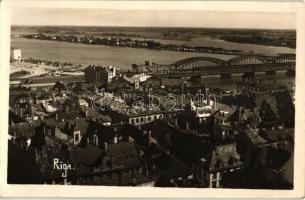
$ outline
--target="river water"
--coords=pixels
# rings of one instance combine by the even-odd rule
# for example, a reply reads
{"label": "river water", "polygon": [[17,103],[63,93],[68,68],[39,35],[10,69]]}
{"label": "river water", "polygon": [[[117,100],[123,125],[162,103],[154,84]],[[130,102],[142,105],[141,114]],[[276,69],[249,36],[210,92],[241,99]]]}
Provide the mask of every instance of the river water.
{"label": "river water", "polygon": [[[199,56],[207,56],[227,60],[236,56],[232,55],[211,54],[203,53],[184,52],[160,50],[152,50],[137,48],[119,47],[115,47],[96,45],[77,44],[62,42],[40,40],[20,38],[13,38],[11,41],[11,46],[19,48],[22,50],[22,58],[28,58],[30,57],[49,61],[68,62],[75,64],[80,64],[85,67],[91,64],[100,65],[112,65],[122,69],[128,69],[133,63],[142,64],[147,60],[149,60],[159,64],[169,64],[185,58]],[[209,38],[198,38],[202,41],[189,41],[188,45],[195,43],[208,46],[220,47],[230,49],[238,49],[244,51],[257,51],[257,53],[263,53],[267,55],[275,55],[278,53],[294,53],[296,49],[292,49],[283,47],[270,47],[261,45],[243,44],[222,41]],[[221,79],[217,76],[204,77],[203,81],[208,85],[231,89],[235,87],[236,82],[241,81],[241,75],[235,75],[230,79]],[[294,78],[288,76],[282,72],[272,76],[263,74],[257,74],[256,77],[267,80],[275,80],[283,82],[294,82]],[[184,41],[174,41],[164,40],[160,42],[182,44]]]}
{"label": "river water", "polygon": [[[99,65],[112,65],[124,69],[129,68],[133,63],[142,64],[147,60],[160,64],[169,64],[185,58],[199,56],[205,56],[223,59],[224,61],[236,56],[234,55],[212,54],[206,53],[182,52],[176,51],[156,50],[152,50],[140,48],[119,47],[115,47],[99,45],[95,45],[77,44],[53,41],[18,38],[11,38],[11,46],[22,49],[22,58],[28,58],[30,57],[43,60],[63,62],[68,62],[85,66],[92,64]],[[189,41],[167,40],[159,40],[160,42],[174,44],[182,44],[191,46],[194,45],[202,46],[221,47],[225,49],[234,49],[249,53],[250,51],[267,55],[275,55],[279,53],[295,53],[295,49],[283,47],[276,47],[260,45],[244,44],[229,42],[210,38],[205,36],[205,37],[196,38]]]}
{"label": "river water", "polygon": [[31,57],[36,59],[40,59],[49,61],[68,62],[75,64],[80,64],[84,66],[87,66],[91,64],[98,65],[112,65],[122,69],[127,69],[133,64],[144,64],[144,62],[148,60],[160,64],[170,64],[184,58],[199,56],[207,56],[227,60],[236,56],[232,55],[212,54],[204,53],[182,52],[176,51],[156,50],[152,50],[140,48],[119,47],[115,47],[99,45],[76,44],[64,42],[19,38],[11,40],[12,47],[20,48],[22,51],[22,58],[27,58]]}

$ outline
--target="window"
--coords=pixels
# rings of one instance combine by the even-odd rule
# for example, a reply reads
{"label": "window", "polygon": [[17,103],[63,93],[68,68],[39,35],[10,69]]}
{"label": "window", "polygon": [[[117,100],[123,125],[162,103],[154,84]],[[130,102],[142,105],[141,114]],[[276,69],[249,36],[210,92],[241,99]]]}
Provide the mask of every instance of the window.
{"label": "window", "polygon": [[144,118],[142,117],[140,118],[141,122],[144,122]]}
{"label": "window", "polygon": [[74,138],[75,142],[79,142],[80,140],[80,131],[75,131],[74,134]]}
{"label": "window", "polygon": [[157,116],[154,116],[154,120],[158,119],[157,118]]}
{"label": "window", "polygon": [[136,123],[140,122],[139,121],[139,118],[136,118]]}
{"label": "window", "polygon": [[134,119],[132,117],[131,122],[131,124],[134,124]]}
{"label": "window", "polygon": [[148,121],[151,121],[151,116],[149,116],[148,119]]}

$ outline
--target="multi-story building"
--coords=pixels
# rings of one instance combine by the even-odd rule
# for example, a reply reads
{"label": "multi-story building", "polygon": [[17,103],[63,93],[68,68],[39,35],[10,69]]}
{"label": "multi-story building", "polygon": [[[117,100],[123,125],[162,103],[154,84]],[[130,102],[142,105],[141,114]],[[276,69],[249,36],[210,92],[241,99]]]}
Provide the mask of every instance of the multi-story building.
{"label": "multi-story building", "polygon": [[10,53],[10,60],[13,61],[20,61],[21,59],[21,49],[13,48],[11,48]]}
{"label": "multi-story building", "polygon": [[110,67],[98,66],[93,65],[89,65],[85,70],[85,79],[87,82],[100,83],[108,85],[112,80],[112,78],[116,76],[116,68],[111,66]]}

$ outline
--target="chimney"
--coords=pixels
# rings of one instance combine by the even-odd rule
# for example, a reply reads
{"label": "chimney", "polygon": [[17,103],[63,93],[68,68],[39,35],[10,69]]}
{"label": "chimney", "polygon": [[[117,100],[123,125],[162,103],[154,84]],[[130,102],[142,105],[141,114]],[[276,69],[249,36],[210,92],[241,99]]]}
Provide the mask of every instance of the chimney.
{"label": "chimney", "polygon": [[78,145],[79,144],[81,140],[81,136],[80,131],[74,131],[74,145]]}
{"label": "chimney", "polygon": [[175,126],[178,127],[178,120],[179,119],[175,118]]}
{"label": "chimney", "polygon": [[55,119],[57,122],[58,118],[58,113],[56,112]]}
{"label": "chimney", "polygon": [[20,117],[23,118],[23,110],[24,109],[20,108]]}
{"label": "chimney", "polygon": [[189,130],[189,123],[190,122],[186,121],[186,130]]}
{"label": "chimney", "polygon": [[116,76],[116,67],[113,67],[113,76]]}
{"label": "chimney", "polygon": [[113,139],[113,143],[115,144],[119,141],[117,141],[118,139],[116,134]]}
{"label": "chimney", "polygon": [[147,178],[149,175],[148,164],[146,160],[145,165],[145,167],[146,171],[145,169],[146,173]]}
{"label": "chimney", "polygon": [[108,143],[106,142],[104,142],[104,150],[107,151],[108,149]]}
{"label": "chimney", "polygon": [[149,130],[148,133],[148,145],[151,146],[152,140],[151,134],[151,130]]}
{"label": "chimney", "polygon": [[88,117],[88,109],[85,109],[85,116]]}

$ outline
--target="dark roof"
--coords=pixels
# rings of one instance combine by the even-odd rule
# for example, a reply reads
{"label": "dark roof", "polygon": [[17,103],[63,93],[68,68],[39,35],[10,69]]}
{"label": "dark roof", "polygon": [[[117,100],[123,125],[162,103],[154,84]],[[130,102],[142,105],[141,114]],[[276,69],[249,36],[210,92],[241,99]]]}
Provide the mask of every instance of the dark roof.
{"label": "dark roof", "polygon": [[106,115],[102,114],[95,109],[89,108],[84,108],[82,112],[82,115],[85,117],[95,119],[93,120],[101,123],[111,122],[112,121],[109,115]]}
{"label": "dark roof", "polygon": [[294,128],[286,128],[279,130],[280,129],[272,130],[273,129],[262,130],[260,134],[262,137],[271,142],[274,142],[287,139],[288,136],[293,137],[294,135]]}
{"label": "dark roof", "polygon": [[[67,153],[65,149],[59,148],[54,146],[45,146],[40,150],[35,150],[38,155],[38,157],[37,162],[44,180],[49,180],[58,179],[62,178],[62,174],[64,171],[62,170],[54,169],[54,159],[59,159],[59,162],[61,162],[65,164],[71,164]],[[67,171],[68,175],[68,176],[72,176],[74,174],[72,169]]]}
{"label": "dark roof", "polygon": [[106,153],[108,156],[112,157],[113,161],[115,165],[120,166],[124,169],[129,168],[138,167],[142,164],[137,151],[135,144],[132,142],[122,142],[124,143],[108,144],[108,145]]}
{"label": "dark roof", "polygon": [[65,120],[63,121],[73,120],[78,118],[82,118],[83,117],[80,112],[81,111],[72,111],[68,112],[58,112],[54,114],[56,115],[57,113],[57,120],[59,121],[61,121]]}
{"label": "dark roof", "polygon": [[73,123],[75,124],[73,128],[74,131],[80,131],[81,133],[81,135],[83,135],[87,134],[90,122],[87,119],[83,118],[82,119],[70,120],[69,123]]}
{"label": "dark roof", "polygon": [[[240,159],[240,155],[237,152],[235,143],[230,143],[232,144],[220,145],[215,147],[212,153],[211,159],[207,159],[207,161],[209,164],[209,170],[217,170],[224,167],[235,167],[229,163],[230,161],[230,159],[235,159],[239,160]],[[220,163],[223,163],[223,166],[219,166]]]}
{"label": "dark roof", "polygon": [[217,108],[220,110],[215,112],[214,116],[215,118],[220,119],[224,121],[228,121],[233,114],[235,113],[236,109],[226,105],[225,104],[217,103]]}
{"label": "dark roof", "polygon": [[92,171],[91,172],[92,169],[100,158],[101,158],[103,151],[97,147],[96,147],[88,145],[84,148],[72,147],[70,147],[68,151],[73,165],[73,167],[75,170],[77,175],[89,175]]}
{"label": "dark roof", "polygon": [[134,139],[135,140],[137,144],[144,145],[146,144],[146,137],[144,135],[143,131],[140,130],[134,126],[130,124],[123,124],[125,125],[121,125],[120,132],[119,134],[126,140],[130,137]]}
{"label": "dark roof", "polygon": [[36,120],[31,123],[26,122],[22,123],[15,124],[9,127],[9,134],[13,136],[16,136],[16,138],[31,138],[35,135],[36,131],[36,128],[41,125],[41,121],[40,120]]}
{"label": "dark roof", "polygon": [[47,118],[49,119],[45,119],[45,121],[47,125],[48,126],[53,127],[57,127],[63,129],[65,128],[67,122],[59,121],[58,121],[54,118]]}
{"label": "dark roof", "polygon": [[[54,158],[57,158],[64,163],[68,164],[70,163],[67,156],[65,150],[51,147],[44,147],[41,149],[31,148],[31,147],[27,150],[22,149],[9,141],[8,168],[8,182],[13,183],[25,183],[29,184],[42,183],[45,181],[48,181],[56,179],[61,179],[63,171],[59,170],[53,168],[54,162]],[[73,170],[68,170],[68,176],[73,174]]]}
{"label": "dark roof", "polygon": [[41,175],[37,162],[36,164],[35,156],[35,152],[33,148],[28,149],[28,151],[26,151],[17,146],[10,141],[8,143],[8,172],[7,176],[8,183],[13,184],[37,183],[41,183],[42,181],[42,173]]}
{"label": "dark roof", "polygon": [[9,122],[12,123],[17,123],[26,122],[26,120],[25,120],[15,113],[13,111],[9,110]]}
{"label": "dark roof", "polygon": [[186,80],[182,79],[176,79],[164,78],[159,81],[161,81],[161,85],[163,85],[169,87],[176,86],[178,85],[180,89],[180,85]]}
{"label": "dark roof", "polygon": [[190,175],[194,173],[192,169],[184,163],[178,159],[172,156],[170,156],[167,154],[163,153],[161,157],[157,160],[157,166],[159,169],[161,173],[161,176],[168,178],[185,177]]}
{"label": "dark roof", "polygon": [[62,82],[58,81],[53,85],[54,86],[50,89],[54,91],[55,90],[59,90],[60,91],[65,89],[65,86]]}
{"label": "dark roof", "polygon": [[267,143],[267,141],[259,135],[257,130],[253,129],[247,129],[246,131],[245,129],[245,134],[249,140],[253,145],[259,145]]}
{"label": "dark roof", "polygon": [[86,121],[83,120],[78,122],[82,122],[81,123],[77,123],[78,121],[76,121],[76,124],[77,124],[75,128],[72,127],[72,131],[76,131],[79,130],[81,131],[82,139],[81,143],[82,145],[86,145],[86,138],[91,138],[95,133],[98,137],[99,145],[101,145],[105,142],[112,142],[112,141],[115,135],[116,137],[116,132],[110,127],[109,126],[105,126],[97,122],[93,121],[86,120]]}

